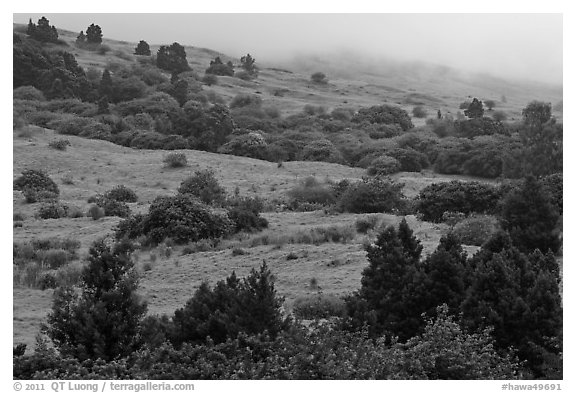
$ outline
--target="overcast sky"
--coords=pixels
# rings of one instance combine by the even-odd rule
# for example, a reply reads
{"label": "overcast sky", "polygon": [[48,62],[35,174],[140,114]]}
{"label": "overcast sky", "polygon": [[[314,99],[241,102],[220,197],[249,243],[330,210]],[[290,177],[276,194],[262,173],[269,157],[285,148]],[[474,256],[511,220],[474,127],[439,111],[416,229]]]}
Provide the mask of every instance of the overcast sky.
{"label": "overcast sky", "polygon": [[79,32],[92,23],[100,25],[106,38],[138,42],[141,38],[152,44],[178,43],[213,49],[235,57],[250,53],[259,61],[274,60],[295,54],[332,52],[351,49],[371,57],[383,56],[403,60],[420,60],[471,71],[486,72],[502,77],[534,80],[557,84],[562,84],[563,42],[562,14],[13,14],[15,23],[26,23],[30,17],[35,21],[43,15],[56,27]]}

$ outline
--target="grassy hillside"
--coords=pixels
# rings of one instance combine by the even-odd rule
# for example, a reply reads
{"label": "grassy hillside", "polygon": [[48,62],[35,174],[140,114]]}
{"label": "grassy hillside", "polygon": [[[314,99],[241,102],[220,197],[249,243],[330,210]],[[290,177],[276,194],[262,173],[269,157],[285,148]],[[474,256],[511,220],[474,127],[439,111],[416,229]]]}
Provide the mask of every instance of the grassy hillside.
{"label": "grassy hillside", "polygon": [[[270,222],[269,228],[260,233],[238,235],[226,241],[215,250],[188,253],[183,246],[173,247],[170,253],[158,248],[136,251],[135,260],[141,276],[140,295],[148,301],[150,314],[170,313],[183,305],[203,280],[212,283],[224,278],[234,270],[241,277],[266,260],[275,276],[278,292],[286,298],[285,307],[289,310],[297,297],[319,292],[342,295],[359,289],[361,273],[367,263],[362,245],[374,239],[374,233],[358,234],[354,228],[355,221],[367,215],[342,214],[334,215],[321,210],[310,212],[286,212],[272,208],[262,215]],[[131,211],[144,213],[155,197],[175,194],[181,181],[197,170],[211,168],[228,193],[238,189],[242,195],[262,197],[273,205],[286,199],[287,192],[306,176],[313,176],[320,180],[360,179],[365,173],[365,169],[321,162],[289,161],[279,167],[276,163],[248,158],[184,149],[189,166],[179,169],[166,168],[162,161],[167,152],[159,150],[135,150],[103,141],[65,136],[72,143],[64,152],[48,147],[49,142],[60,137],[50,130],[30,125],[25,131],[15,131],[13,142],[13,178],[17,178],[24,169],[43,169],[59,184],[61,201],[86,213],[90,206],[88,198],[122,184],[134,190],[140,201],[130,204]],[[424,105],[432,118],[437,111],[456,114],[459,103],[471,96],[497,100],[497,109],[505,110],[512,119],[520,117],[521,109],[533,99],[556,103],[562,100],[562,90],[544,86],[513,84],[489,78],[480,80],[443,67],[387,63],[369,66],[360,59],[303,58],[287,64],[258,64],[260,71],[257,80],[245,81],[231,77],[220,77],[217,85],[203,87],[205,92],[214,91],[228,103],[239,93],[259,94],[264,102],[279,107],[282,116],[300,113],[305,105],[320,105],[329,110],[340,107],[357,108],[385,103],[397,104],[411,114],[414,105]],[[92,241],[111,233],[121,219],[107,216],[97,221],[87,217],[40,220],[35,217],[39,204],[26,204],[21,192],[13,191],[13,211],[25,217],[21,227],[14,227],[14,242],[21,242],[48,237],[71,238],[80,241],[79,257],[72,265],[80,266]],[[52,290],[43,291],[14,285],[14,342],[24,342],[33,348],[34,338],[50,307]],[[136,44],[104,38],[103,44],[111,48],[104,54],[77,48],[73,43],[78,33],[59,30],[59,35],[84,69],[103,69],[114,63],[128,65],[136,62],[133,51]],[[399,172],[391,176],[404,184],[403,194],[412,198],[423,188],[432,183],[467,178],[424,171],[420,173]],[[300,243],[290,244],[289,240],[315,228],[336,226],[351,233],[348,242],[312,244]],[[415,216],[407,216],[408,223],[424,246],[424,254],[432,252],[448,225],[418,221]],[[238,64],[240,60],[206,49],[186,46],[187,57],[191,68],[201,76],[215,55]],[[310,83],[310,74],[317,71],[325,72],[330,80],[326,86]],[[386,214],[377,214],[380,224],[397,224],[402,217]],[[413,119],[414,125],[422,125],[426,119]],[[555,116],[561,120],[562,112],[554,112]],[[499,102],[505,94],[507,103]],[[159,46],[151,46],[153,54]],[[466,247],[471,253],[476,247]],[[245,254],[233,251],[243,249]]]}
{"label": "grassy hillside", "polygon": [[[279,293],[285,297],[288,310],[296,297],[318,292],[342,295],[356,290],[360,284],[361,272],[367,264],[363,244],[375,236],[356,234],[348,243],[298,244],[284,244],[292,237],[316,227],[336,226],[353,228],[356,220],[367,215],[351,214],[330,215],[321,210],[312,212],[269,212],[263,214],[270,224],[269,229],[255,234],[238,236],[221,245],[223,249],[183,255],[184,246],[174,247],[168,258],[157,249],[137,251],[135,257],[138,269],[142,274],[140,293],[149,302],[149,313],[170,313],[182,306],[202,281],[214,282],[228,276],[234,269],[241,277],[266,260],[275,275]],[[155,197],[174,194],[181,181],[195,170],[214,167],[219,182],[231,193],[237,186],[243,195],[258,195],[267,199],[284,200],[287,191],[303,177],[310,176],[334,181],[361,178],[363,169],[318,162],[287,162],[280,168],[274,163],[247,158],[189,150],[184,150],[190,166],[179,169],[167,169],[163,163],[164,151],[133,150],[107,142],[67,136],[71,143],[65,152],[48,147],[48,143],[56,138],[52,130],[32,128],[22,136],[15,131],[13,144],[14,160],[13,177],[18,177],[23,169],[44,168],[60,188],[60,201],[86,212],[89,207],[88,198],[122,184],[134,190],[140,201],[129,205],[134,212],[144,212]],[[92,242],[112,232],[120,220],[116,217],[106,217],[96,221],[88,217],[41,220],[34,217],[40,204],[26,204],[20,191],[13,191],[13,212],[24,215],[23,227],[14,228],[14,242],[51,237],[72,238],[81,241],[80,259],[72,264],[78,267]],[[24,342],[32,346],[39,327],[50,307],[52,290],[41,290],[14,286],[14,342]],[[448,231],[446,225],[418,221],[414,216],[408,216],[408,222],[424,245],[426,254],[434,250],[442,233]],[[432,182],[447,181],[456,177],[405,172],[396,174],[395,178],[405,183],[406,196],[413,196],[422,188]],[[401,218],[393,215],[376,214],[382,224],[397,224]],[[233,255],[233,248],[242,248],[246,255]],[[309,284],[313,277],[318,281],[318,287]],[[297,259],[287,260],[289,253],[296,254]],[[261,245],[265,237],[268,245]],[[467,247],[472,252],[476,247]]]}

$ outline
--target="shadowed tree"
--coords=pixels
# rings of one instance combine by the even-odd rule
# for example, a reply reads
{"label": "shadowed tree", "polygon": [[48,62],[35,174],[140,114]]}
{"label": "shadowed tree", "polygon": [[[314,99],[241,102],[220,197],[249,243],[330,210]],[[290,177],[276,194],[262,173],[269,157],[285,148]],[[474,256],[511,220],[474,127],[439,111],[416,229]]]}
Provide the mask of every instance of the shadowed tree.
{"label": "shadowed tree", "polygon": [[479,118],[483,117],[484,112],[483,105],[482,101],[481,101],[476,98],[474,98],[472,102],[470,104],[467,109],[464,110],[464,114],[469,118],[473,119],[475,118]]}
{"label": "shadowed tree", "polygon": [[93,23],[87,28],[86,33],[87,42],[91,44],[98,44],[102,43],[102,31],[99,25],[96,25]]}
{"label": "shadowed tree", "polygon": [[151,55],[151,51],[149,45],[146,41],[142,40],[141,40],[136,47],[135,50],[134,54],[136,55],[149,56]]}

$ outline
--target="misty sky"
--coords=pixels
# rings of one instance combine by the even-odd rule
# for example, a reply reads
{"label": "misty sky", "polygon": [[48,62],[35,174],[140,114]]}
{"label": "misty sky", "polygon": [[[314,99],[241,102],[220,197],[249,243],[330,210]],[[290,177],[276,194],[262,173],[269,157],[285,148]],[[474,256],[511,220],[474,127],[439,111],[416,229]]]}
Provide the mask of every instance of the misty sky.
{"label": "misty sky", "polygon": [[174,42],[213,49],[235,57],[250,53],[259,61],[280,60],[296,54],[327,53],[345,50],[352,50],[371,58],[386,57],[403,60],[417,60],[450,66],[469,71],[487,72],[501,77],[534,80],[557,84],[562,84],[563,43],[562,14],[557,14],[14,14],[14,23],[26,23],[31,16],[34,22],[43,15],[59,28],[75,31],[85,30],[91,22],[101,26],[105,37],[114,39],[138,42],[141,38],[152,44],[169,44]]}

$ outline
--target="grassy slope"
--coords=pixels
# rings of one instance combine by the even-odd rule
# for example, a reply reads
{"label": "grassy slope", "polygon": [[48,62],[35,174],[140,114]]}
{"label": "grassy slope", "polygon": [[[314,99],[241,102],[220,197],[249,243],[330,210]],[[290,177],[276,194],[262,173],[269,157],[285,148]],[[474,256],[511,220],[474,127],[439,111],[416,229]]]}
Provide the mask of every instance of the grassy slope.
{"label": "grassy slope", "polygon": [[[14,160],[13,173],[15,179],[24,168],[44,168],[59,185],[63,202],[88,210],[87,198],[121,184],[135,189],[141,201],[131,205],[133,211],[145,212],[148,204],[157,196],[173,194],[182,180],[194,170],[210,167],[216,170],[217,177],[230,193],[237,186],[244,195],[258,195],[268,199],[283,198],[288,190],[301,178],[312,175],[320,179],[360,178],[364,170],[332,164],[309,162],[287,162],[279,169],[276,164],[252,159],[195,151],[185,151],[190,164],[187,168],[175,170],[163,168],[162,159],[166,152],[127,149],[107,142],[68,137],[72,144],[65,152],[48,148],[48,142],[56,137],[52,131],[32,128],[32,137],[15,137],[13,145]],[[400,75],[396,72],[353,71],[348,76],[338,72],[328,73],[331,82],[326,86],[316,86],[309,82],[309,70],[324,66],[331,71],[329,63],[293,64],[301,73],[262,66],[259,78],[251,82],[219,76],[219,85],[203,88],[214,91],[229,100],[240,92],[260,94],[266,104],[275,104],[284,116],[301,111],[305,104],[321,105],[329,109],[344,106],[354,108],[386,102],[399,104],[410,112],[415,102],[423,102],[433,115],[436,109],[456,113],[458,104],[469,95],[497,99],[504,93],[509,102],[501,107],[517,117],[527,101],[538,98],[553,102],[559,100],[555,91],[549,89],[535,90],[527,87],[507,85],[506,91],[502,91],[502,84],[476,85],[469,80],[450,74],[427,74],[421,70]],[[182,256],[177,247],[170,258],[158,258],[153,263],[149,252],[138,252],[137,267],[142,273],[140,292],[149,303],[149,313],[172,313],[177,307],[181,307],[203,279],[213,283],[235,270],[241,276],[266,259],[276,276],[278,292],[286,298],[286,307],[290,307],[296,297],[320,290],[310,287],[310,278],[316,278],[323,292],[341,294],[351,292],[359,287],[361,272],[367,263],[361,246],[366,237],[358,235],[350,244],[263,246],[247,249],[249,254],[233,257],[230,249]],[[14,241],[50,236],[73,237],[81,241],[81,255],[85,254],[92,241],[111,232],[120,219],[109,217],[96,222],[88,218],[49,220],[37,220],[33,217],[39,206],[25,204],[19,191],[13,194],[13,209],[27,217],[22,228],[14,228]],[[24,342],[33,347],[34,337],[51,304],[51,292],[15,287],[14,292],[14,342]],[[265,213],[271,225],[264,233],[281,237],[298,230],[320,225],[353,224],[359,215],[328,216],[322,212],[300,213]],[[68,50],[74,53],[82,66],[103,69],[109,62],[134,63],[132,52],[135,44],[105,39],[104,43],[113,49],[104,56],[70,46]],[[405,195],[412,196],[431,182],[451,180],[456,177],[431,174],[400,173],[394,177],[405,183]],[[408,217],[410,224],[425,246],[425,253],[432,251],[445,227],[417,221],[414,217]],[[185,47],[191,67],[201,74],[217,53],[206,49]],[[60,37],[71,44],[77,34],[60,30]],[[401,218],[381,214],[383,222],[396,223]],[[64,175],[70,175],[75,183],[67,186],[61,180]],[[294,251],[300,258],[287,261],[286,254]],[[414,119],[415,124],[423,124],[423,119]],[[144,265],[151,265],[152,270],[144,271]],[[274,95],[277,90],[283,91],[282,96]],[[223,61],[230,59],[222,54]]]}

